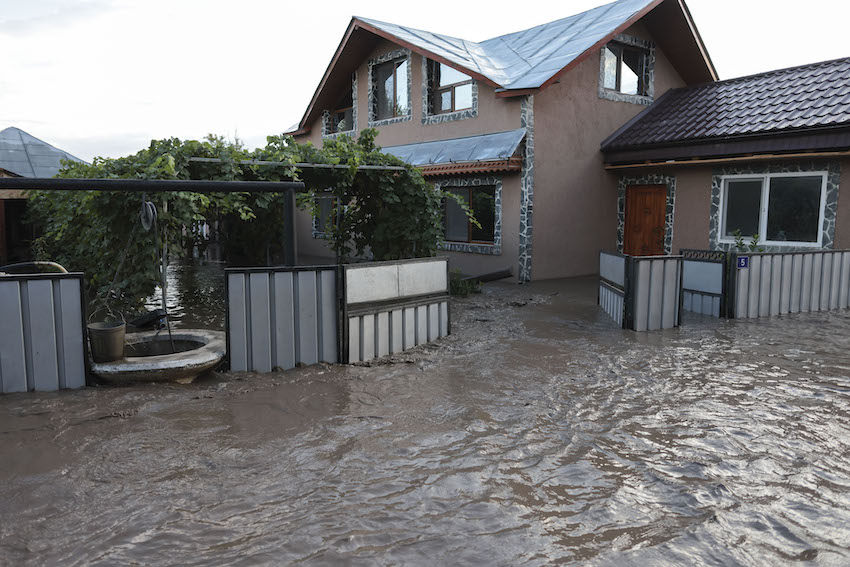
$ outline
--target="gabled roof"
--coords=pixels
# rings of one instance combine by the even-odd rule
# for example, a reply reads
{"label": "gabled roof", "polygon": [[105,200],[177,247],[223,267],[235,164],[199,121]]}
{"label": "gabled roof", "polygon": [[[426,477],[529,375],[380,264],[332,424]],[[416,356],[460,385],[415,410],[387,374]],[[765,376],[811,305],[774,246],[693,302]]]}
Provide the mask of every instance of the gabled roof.
{"label": "gabled roof", "polygon": [[56,175],[61,167],[60,160],[65,160],[82,162],[82,160],[37,138],[15,127],[10,127],[0,131],[0,168],[22,177],[50,178]]}
{"label": "gabled roof", "polygon": [[[607,153],[654,150],[652,159],[679,157],[676,150],[668,150],[665,155],[661,148],[666,148],[735,142],[738,149],[742,140],[750,140],[751,150],[756,151],[760,148],[785,151],[821,149],[846,142],[846,135],[835,137],[843,128],[850,132],[850,57],[774,71],[718,82],[671,90],[645,111],[602,143],[602,150]],[[786,137],[781,146],[767,148],[766,137]],[[806,137],[805,145],[798,147],[789,144],[787,137],[793,135],[799,144],[804,133]],[[818,143],[811,134],[829,134]],[[698,156],[692,148],[691,157]],[[717,153],[718,149],[707,150]]]}
{"label": "gabled roof", "polygon": [[[694,82],[692,76],[704,81],[717,79],[717,74],[683,0],[618,0],[612,3],[526,30],[497,37],[481,42],[475,42],[366,18],[353,18],[299,126],[304,132],[329,101],[337,96],[377,39],[386,39],[431,59],[448,65],[496,88],[501,96],[517,96],[546,87],[624,30],[651,13],[647,23],[655,28],[658,42],[688,82]],[[693,63],[697,53],[698,63]]]}

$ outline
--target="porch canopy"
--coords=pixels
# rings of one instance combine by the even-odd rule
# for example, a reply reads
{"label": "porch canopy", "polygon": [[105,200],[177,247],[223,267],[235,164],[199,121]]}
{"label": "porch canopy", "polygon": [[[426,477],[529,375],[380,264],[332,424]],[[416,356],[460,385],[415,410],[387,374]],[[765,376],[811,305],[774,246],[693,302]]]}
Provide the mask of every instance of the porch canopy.
{"label": "porch canopy", "polygon": [[521,157],[516,155],[519,146],[526,134],[526,128],[502,132],[461,138],[417,143],[382,148],[383,152],[393,155],[409,164],[421,169],[425,175],[445,175],[461,173],[479,173],[499,171],[511,171],[521,169]]}

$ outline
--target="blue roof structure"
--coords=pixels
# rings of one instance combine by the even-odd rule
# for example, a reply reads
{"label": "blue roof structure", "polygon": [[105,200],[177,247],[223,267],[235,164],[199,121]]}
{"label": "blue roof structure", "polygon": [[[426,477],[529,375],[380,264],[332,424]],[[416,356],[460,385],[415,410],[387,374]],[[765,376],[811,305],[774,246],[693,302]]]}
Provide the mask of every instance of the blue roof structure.
{"label": "blue roof structure", "polygon": [[394,155],[400,159],[414,166],[454,163],[482,162],[508,159],[513,156],[526,133],[526,128],[509,131],[447,140],[442,140],[395,146],[382,148],[382,152]]}
{"label": "blue roof structure", "polygon": [[657,4],[657,0],[619,0],[612,3],[552,22],[521,31],[493,38],[479,43],[389,23],[362,18],[357,19],[405,42],[441,57],[461,67],[485,77],[502,88],[513,90],[539,88],[592,47],[605,39],[639,13]]}
{"label": "blue roof structure", "polygon": [[60,160],[83,162],[84,161],[37,138],[15,127],[10,127],[0,131],[0,168],[12,173],[23,177],[38,178],[47,178],[54,177],[61,167]]}

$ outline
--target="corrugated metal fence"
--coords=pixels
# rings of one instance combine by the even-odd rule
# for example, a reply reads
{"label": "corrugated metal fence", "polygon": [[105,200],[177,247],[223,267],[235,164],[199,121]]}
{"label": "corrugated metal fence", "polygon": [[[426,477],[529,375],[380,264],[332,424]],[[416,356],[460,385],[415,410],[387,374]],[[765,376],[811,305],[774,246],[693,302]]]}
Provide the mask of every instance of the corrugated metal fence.
{"label": "corrugated metal fence", "polygon": [[599,304],[605,312],[615,320],[618,325],[623,325],[625,306],[625,293],[626,259],[625,255],[604,252],[600,252]]}
{"label": "corrugated metal fence", "polygon": [[69,274],[19,275],[0,276],[0,392],[49,391],[66,388],[79,388],[85,386],[87,369],[83,299],[83,274]]}
{"label": "corrugated metal fence", "polygon": [[638,257],[602,252],[600,256],[600,286],[599,301],[605,312],[612,316],[623,328],[638,331],[648,331],[673,328],[680,325],[682,296],[682,256],[660,256]]}
{"label": "corrugated metal fence", "polygon": [[344,266],[345,296],[344,361],[349,362],[364,361],[409,349],[417,345],[433,341],[450,333],[448,260],[444,258],[423,259],[348,265]]}
{"label": "corrugated metal fence", "polygon": [[730,254],[730,264],[733,268],[734,281],[731,286],[734,295],[730,298],[735,318],[752,318],[785,314],[847,308],[850,304],[850,251],[812,251],[814,252]]}
{"label": "corrugated metal fence", "polygon": [[226,269],[228,351],[231,370],[266,372],[276,369],[288,370],[302,364],[308,365],[323,362],[333,363],[338,361],[338,324],[339,308],[337,290],[337,271],[335,267]]}

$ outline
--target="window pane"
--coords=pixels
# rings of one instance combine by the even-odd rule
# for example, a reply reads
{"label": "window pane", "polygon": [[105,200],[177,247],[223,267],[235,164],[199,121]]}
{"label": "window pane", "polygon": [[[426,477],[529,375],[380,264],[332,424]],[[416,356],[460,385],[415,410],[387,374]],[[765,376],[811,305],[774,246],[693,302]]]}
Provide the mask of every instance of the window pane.
{"label": "window pane", "polygon": [[339,132],[348,131],[353,129],[353,110],[350,108],[344,110],[335,112],[332,117],[331,132]]}
{"label": "window pane", "polygon": [[762,184],[762,180],[727,181],[726,206],[726,222],[724,235],[732,238],[736,229],[741,231],[743,236],[751,237],[759,232]]}
{"label": "window pane", "polygon": [[603,84],[604,88],[613,89],[617,89],[617,67],[618,63],[617,52],[619,51],[617,47],[608,45],[604,49],[604,82]]}
{"label": "window pane", "polygon": [[320,198],[318,202],[319,208],[318,228],[320,232],[326,232],[334,225],[333,212],[333,204],[335,199],[331,197],[326,198]]}
{"label": "window pane", "polygon": [[494,242],[495,214],[495,187],[476,187],[472,189],[472,193],[470,206],[476,219],[481,225],[480,229],[473,225],[470,226],[471,234],[471,240],[481,242]]}
{"label": "window pane", "polygon": [[439,77],[438,86],[441,87],[452,84],[470,80],[470,77],[444,64],[440,63],[439,66]]}
{"label": "window pane", "polygon": [[[445,238],[447,241],[468,242],[468,220],[465,212],[454,199],[446,198],[445,221]],[[446,191],[461,196],[467,204],[469,195],[467,189],[463,188],[459,189],[450,189]]]}
{"label": "window pane", "polygon": [[460,85],[462,86],[455,87],[455,106],[454,110],[458,110],[467,109],[472,107],[472,84]]}
{"label": "window pane", "polygon": [[439,112],[450,112],[452,109],[451,94],[451,90],[443,91],[444,92],[439,93]]}
{"label": "window pane", "polygon": [[644,60],[643,53],[637,50],[629,49],[623,49],[621,72],[621,85],[620,92],[627,94],[643,94],[640,90],[640,78],[643,72],[643,62]]}
{"label": "window pane", "polygon": [[767,240],[776,241],[817,242],[820,229],[819,223],[822,176],[810,177],[775,177],[771,179],[768,205]]}
{"label": "window pane", "polygon": [[408,77],[407,79],[409,65],[407,60],[397,63],[396,76],[397,85],[396,94],[396,103],[395,116],[402,116],[407,115],[409,106],[408,95]]}
{"label": "window pane", "polygon": [[377,84],[376,118],[380,120],[393,117],[393,110],[392,106],[393,96],[393,75],[394,63],[378,65],[374,69],[376,86]]}

